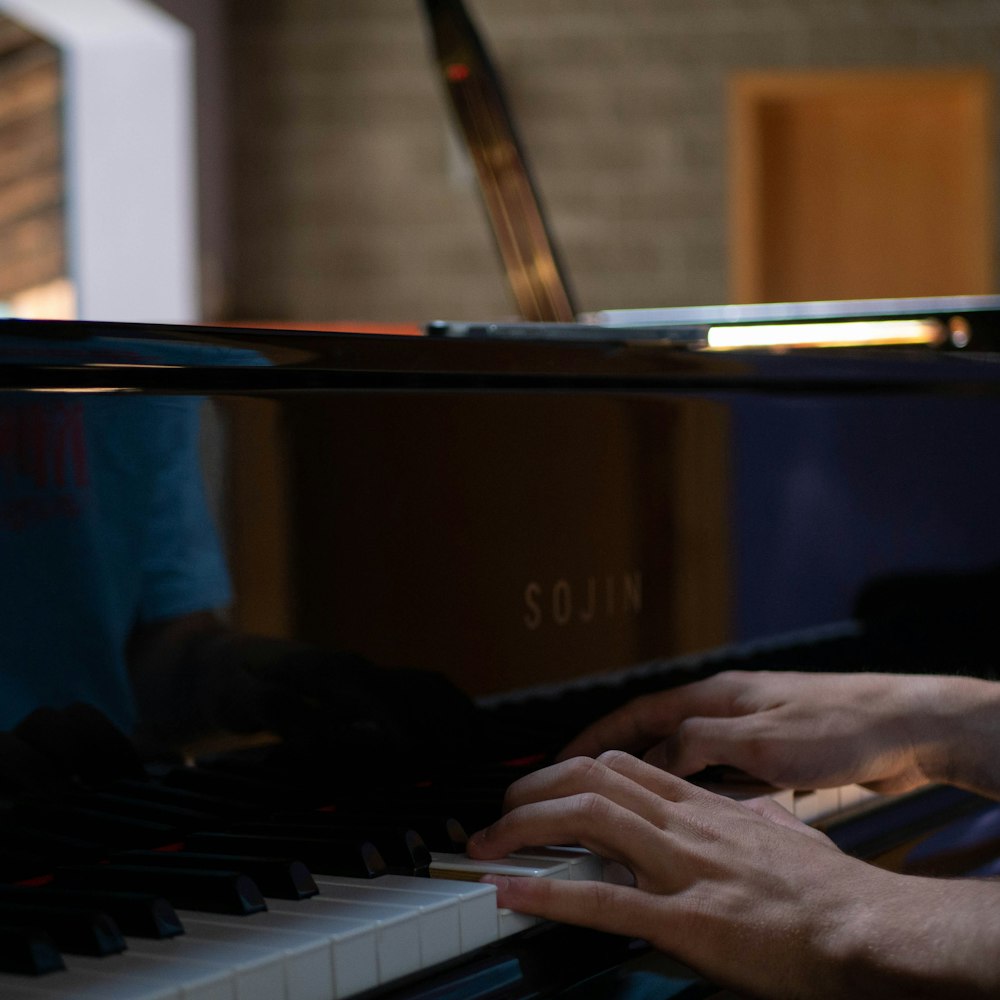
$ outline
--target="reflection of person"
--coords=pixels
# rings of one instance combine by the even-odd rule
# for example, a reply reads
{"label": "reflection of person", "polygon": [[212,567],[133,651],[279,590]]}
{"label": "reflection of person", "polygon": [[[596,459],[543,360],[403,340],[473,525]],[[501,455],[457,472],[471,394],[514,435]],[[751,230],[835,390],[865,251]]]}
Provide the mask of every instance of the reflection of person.
{"label": "reflection of person", "polygon": [[498,885],[500,905],[550,918],[644,938],[722,984],[768,997],[934,997],[1000,995],[1000,888],[985,881],[932,879],[889,873],[843,854],[821,833],[803,825],[769,799],[734,802],[682,780],[708,764],[732,765],[781,787],[824,787],[859,781],[881,791],[901,791],[941,781],[1000,798],[1000,684],[971,678],[929,676],[730,673],[637,700],[592,725],[565,749],[562,761],[511,786],[500,821],[471,838],[470,854],[491,859],[530,844],[578,842],[625,865],[634,874],[634,885],[490,877]]}
{"label": "reflection of person", "polygon": [[60,708],[80,700],[96,707],[150,751],[166,750],[219,731],[248,733],[270,730],[323,753],[359,747],[381,754],[426,739],[432,751],[449,736],[440,720],[454,718],[453,735],[472,707],[442,678],[415,671],[385,671],[359,657],[286,641],[238,633],[224,623],[231,592],[225,561],[206,501],[200,458],[201,416],[205,401],[197,397],[114,394],[5,394],[0,410],[0,727],[9,730],[36,707]]}
{"label": "reflection of person", "polygon": [[125,646],[133,628],[227,606],[231,590],[222,553],[208,513],[197,457],[202,400],[192,397],[6,394],[0,412],[0,548],[3,570],[0,574],[0,658],[3,664],[3,697],[0,703],[0,728],[8,728],[37,706],[62,707],[78,699],[99,706],[119,727],[130,731],[137,721]]}

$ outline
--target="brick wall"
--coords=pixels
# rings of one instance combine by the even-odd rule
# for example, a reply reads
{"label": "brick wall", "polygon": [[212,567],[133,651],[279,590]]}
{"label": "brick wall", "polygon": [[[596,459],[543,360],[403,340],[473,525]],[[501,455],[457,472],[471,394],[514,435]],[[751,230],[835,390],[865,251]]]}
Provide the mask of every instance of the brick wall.
{"label": "brick wall", "polygon": [[[1000,67],[1000,3],[987,0],[467,0],[471,11],[493,49],[582,308],[709,303],[728,299],[726,224],[726,84],[731,73],[744,69],[787,68]],[[445,100],[435,78],[417,0],[235,0],[231,3],[235,172],[235,312],[244,317],[425,321],[430,318],[500,318],[513,310],[474,184],[450,136]]]}
{"label": "brick wall", "polygon": [[0,300],[62,278],[66,269],[63,220],[64,186],[61,174],[62,147],[60,106],[61,92],[59,53],[49,42],[32,34],[8,17],[0,13]]}

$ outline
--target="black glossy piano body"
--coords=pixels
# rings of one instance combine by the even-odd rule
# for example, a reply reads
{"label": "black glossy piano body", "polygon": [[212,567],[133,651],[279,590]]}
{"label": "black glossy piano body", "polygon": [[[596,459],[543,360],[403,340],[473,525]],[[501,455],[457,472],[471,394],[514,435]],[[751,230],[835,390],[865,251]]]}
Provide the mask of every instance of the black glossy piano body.
{"label": "black glossy piano body", "polygon": [[[951,669],[988,670],[993,653],[980,610],[1000,557],[1000,464],[992,459],[1000,409],[1000,367],[991,353],[896,349],[715,354],[646,341],[472,341],[211,328],[7,322],[0,329],[3,396],[53,407],[69,399],[204,398],[204,446],[200,461],[235,583],[234,622],[241,627],[360,651],[378,663],[441,669],[480,700],[494,722],[531,735],[523,751],[543,756],[583,722],[630,695],[733,665],[825,669],[935,669],[944,650]],[[435,978],[382,982],[380,992],[406,994],[451,989],[459,996],[619,995],[628,945],[595,946],[601,993],[587,994],[530,950],[532,933],[434,969]],[[903,832],[923,838],[948,823],[980,824],[987,845],[956,850],[967,870],[989,864],[992,815],[982,803],[945,798],[907,807]],[[858,622],[857,597],[876,580],[926,574],[925,604],[912,616],[878,616]],[[846,844],[860,853],[906,863],[893,822],[867,818],[843,829]],[[190,772],[274,775],[283,758],[255,751]],[[330,804],[315,783],[341,784],[322,762],[305,775],[302,810]],[[150,841],[124,833],[117,848],[163,847],[165,832]],[[91,774],[79,794],[111,791]],[[151,780],[136,773],[108,773],[107,782]],[[19,882],[36,874],[13,866],[4,877]],[[629,974],[663,976],[635,959]],[[708,995],[712,988],[689,980],[687,995]],[[256,819],[292,808],[270,801]],[[15,469],[8,442],[5,475]]]}

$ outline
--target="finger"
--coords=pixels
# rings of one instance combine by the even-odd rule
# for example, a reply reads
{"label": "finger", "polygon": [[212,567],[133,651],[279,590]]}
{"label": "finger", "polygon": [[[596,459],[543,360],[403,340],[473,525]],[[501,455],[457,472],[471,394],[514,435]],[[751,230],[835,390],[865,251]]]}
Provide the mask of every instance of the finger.
{"label": "finger", "polygon": [[651,926],[664,932],[669,911],[665,897],[651,897],[646,893],[626,886],[584,881],[531,878],[512,878],[505,876],[487,876],[482,880],[497,886],[497,905],[558,922],[584,926],[607,932],[638,938],[649,936]]}
{"label": "finger", "polygon": [[684,719],[694,715],[709,716],[726,716],[734,713],[734,699],[743,685],[737,673],[727,673],[667,691],[637,698],[587,727],[558,754],[559,760],[575,756],[595,756],[606,749],[619,749],[637,753],[642,752],[675,730]]}
{"label": "finger", "polygon": [[467,850],[470,857],[483,860],[500,858],[526,846],[552,844],[578,844],[603,857],[618,861],[637,874],[646,867],[645,862],[661,858],[668,834],[640,816],[593,792],[573,796],[526,804],[506,814],[495,823],[469,838]]}
{"label": "finger", "polygon": [[[678,802],[698,800],[706,804],[715,803],[715,808],[728,808],[723,802],[745,807],[777,825],[792,829],[832,846],[832,842],[825,834],[801,821],[781,805],[765,795],[742,799],[735,799],[692,784],[622,752],[611,751],[601,755],[599,762],[627,777],[635,784],[641,785],[654,794]],[[674,830],[683,821],[680,813],[673,816]]]}
{"label": "finger", "polygon": [[756,778],[766,781],[775,781],[775,762],[780,757],[778,739],[772,735],[773,731],[768,711],[726,718],[694,716],[683,720],[672,734],[648,750],[642,758],[647,762],[679,776],[688,776],[711,766],[726,765],[738,768]]}
{"label": "finger", "polygon": [[[674,794],[683,794],[683,782],[673,778],[674,786],[665,780],[655,789],[634,780],[631,774],[640,774],[642,769],[657,773],[653,768],[620,751],[611,751],[597,760],[587,757],[577,757],[527,775],[516,782],[508,789],[504,799],[504,811],[508,812],[523,805],[587,793],[597,794],[657,825],[661,824],[664,818],[664,800],[673,798]],[[626,762],[612,767],[617,756],[625,758]],[[629,768],[626,763],[631,762],[638,767]]]}
{"label": "finger", "polygon": [[654,765],[625,752],[612,750],[603,752],[594,762],[626,779],[635,786],[639,786],[660,801],[680,802],[704,797],[706,793],[704,789],[694,785],[689,782]]}

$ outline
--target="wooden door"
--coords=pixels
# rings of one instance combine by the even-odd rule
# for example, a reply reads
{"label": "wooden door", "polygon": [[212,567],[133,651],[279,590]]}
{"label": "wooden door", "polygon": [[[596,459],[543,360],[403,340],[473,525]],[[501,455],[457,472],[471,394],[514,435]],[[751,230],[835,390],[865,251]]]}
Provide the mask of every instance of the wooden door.
{"label": "wooden door", "polygon": [[908,72],[749,73],[735,77],[731,91],[731,279],[733,301],[783,301],[988,293],[994,290],[995,223],[993,197],[994,162],[991,105],[993,82],[988,72],[940,71]]}

